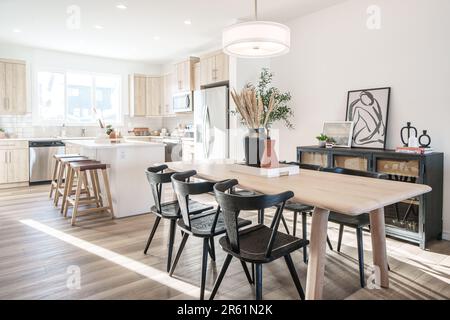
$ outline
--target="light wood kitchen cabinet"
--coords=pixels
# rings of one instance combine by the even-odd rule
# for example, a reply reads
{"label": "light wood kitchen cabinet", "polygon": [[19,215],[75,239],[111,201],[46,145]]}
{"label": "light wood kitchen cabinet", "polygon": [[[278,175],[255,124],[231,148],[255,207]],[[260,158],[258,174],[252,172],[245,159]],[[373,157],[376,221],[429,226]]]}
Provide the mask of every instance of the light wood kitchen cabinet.
{"label": "light wood kitchen cabinet", "polygon": [[0,115],[17,115],[26,113],[26,65],[24,61],[6,60],[0,60]]}
{"label": "light wood kitchen cabinet", "polygon": [[28,142],[24,141],[0,141],[0,184],[12,184],[28,182],[29,180],[29,157]]}
{"label": "light wood kitchen cabinet", "polygon": [[146,116],[161,116],[161,79],[158,77],[146,77]]}
{"label": "light wood kitchen cabinet", "polygon": [[146,116],[146,77],[144,76],[139,76],[135,75],[133,78],[133,82],[134,84],[133,89],[134,102],[131,106],[132,108],[131,112],[132,116]]}
{"label": "light wood kitchen cabinet", "polygon": [[173,95],[175,91],[175,78],[174,73],[170,73],[165,75],[162,77],[162,90],[163,104],[162,102],[163,107],[162,114],[165,116],[173,115],[174,114],[173,109]]}
{"label": "light wood kitchen cabinet", "polygon": [[162,93],[161,82],[161,77],[156,77],[141,75],[130,76],[130,97],[133,97],[133,100],[130,100],[130,114],[132,117],[161,116]]}
{"label": "light wood kitchen cabinet", "polygon": [[206,85],[229,80],[229,60],[227,55],[222,52],[216,52],[209,55],[202,57],[200,61],[200,85]]}
{"label": "light wood kitchen cabinet", "polygon": [[9,151],[0,149],[0,184],[4,184],[8,183],[8,159]]}
{"label": "light wood kitchen cabinet", "polygon": [[177,92],[194,91],[194,64],[200,60],[194,57],[190,57],[188,60],[175,64],[176,90]]}
{"label": "light wood kitchen cabinet", "polygon": [[200,78],[201,78],[200,62],[196,62],[194,66],[194,90],[200,90],[201,88]]}
{"label": "light wood kitchen cabinet", "polygon": [[28,149],[17,149],[13,150],[10,150],[9,155],[8,178],[8,183],[14,183],[25,182],[29,180],[29,153]]}

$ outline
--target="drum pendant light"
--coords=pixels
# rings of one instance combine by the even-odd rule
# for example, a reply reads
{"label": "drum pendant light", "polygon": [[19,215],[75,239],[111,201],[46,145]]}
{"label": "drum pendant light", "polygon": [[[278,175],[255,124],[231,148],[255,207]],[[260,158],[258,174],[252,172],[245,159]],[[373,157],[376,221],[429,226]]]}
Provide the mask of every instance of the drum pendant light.
{"label": "drum pendant light", "polygon": [[257,10],[257,0],[255,0],[255,21],[241,23],[235,24],[224,29],[222,37],[223,50],[226,54],[243,58],[265,58],[279,56],[288,53],[290,48],[290,29],[285,25],[279,23],[268,21],[258,21]]}

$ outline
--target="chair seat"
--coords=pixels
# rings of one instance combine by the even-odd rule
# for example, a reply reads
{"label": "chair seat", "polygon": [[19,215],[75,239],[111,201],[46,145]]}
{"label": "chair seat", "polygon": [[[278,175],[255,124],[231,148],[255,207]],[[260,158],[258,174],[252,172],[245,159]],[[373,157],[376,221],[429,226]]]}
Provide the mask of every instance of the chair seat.
{"label": "chair seat", "polygon": [[232,251],[227,236],[222,237],[219,242],[224,251],[242,260],[253,263],[267,263],[277,259],[308,245],[309,241],[279,232],[277,232],[271,255],[268,257],[265,256],[270,239],[273,230],[264,225],[258,225],[239,232],[240,253],[238,254]]}
{"label": "chair seat", "polygon": [[[178,201],[174,201],[161,204],[161,215],[157,211],[156,206],[151,206],[151,211],[157,215],[167,219],[176,219],[180,218],[180,214]],[[213,208],[213,206],[204,204],[193,200],[189,200],[189,208],[191,214],[197,214],[202,212]]]}
{"label": "chair seat", "polygon": [[[185,225],[183,220],[181,218],[178,222],[178,225],[185,231],[199,237],[209,237],[225,233],[226,232],[224,219],[223,218],[222,211],[219,215],[216,226],[214,232],[211,231],[216,215],[217,209],[212,209],[198,214],[191,218],[191,227],[190,229]],[[239,218],[238,219],[238,227],[241,228],[250,225],[251,221]]]}
{"label": "chair seat", "polygon": [[293,202],[289,202],[285,204],[285,208],[284,209],[286,210],[298,212],[306,212],[314,210],[314,207],[307,205],[306,205],[299,203]]}
{"label": "chair seat", "polygon": [[357,216],[353,216],[339,213],[335,212],[330,212],[329,217],[329,221],[351,227],[356,228],[360,227],[364,227],[370,224],[370,220],[368,212]]}

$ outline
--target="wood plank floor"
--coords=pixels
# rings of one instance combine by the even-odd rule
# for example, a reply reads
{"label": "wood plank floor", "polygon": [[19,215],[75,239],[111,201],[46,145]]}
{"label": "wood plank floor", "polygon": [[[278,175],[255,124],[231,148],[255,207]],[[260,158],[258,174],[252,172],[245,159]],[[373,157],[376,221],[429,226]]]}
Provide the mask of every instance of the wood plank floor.
{"label": "wood plank floor", "polygon": [[[168,277],[165,271],[167,254],[168,224],[162,222],[148,253],[144,256],[143,251],[149,231],[154,221],[154,216],[148,215],[112,220],[100,214],[80,218],[77,227],[71,227],[68,219],[64,219],[49,199],[47,185],[0,190],[0,299],[197,299],[199,294],[201,249],[201,239],[190,238],[173,278]],[[388,238],[388,255],[390,267],[391,288],[387,290],[381,289],[360,289],[359,284],[355,233],[346,229],[341,253],[328,250],[325,277],[324,299],[450,299],[450,242],[442,241],[433,243],[427,251],[420,250],[417,246]],[[265,299],[299,299],[284,261],[281,260],[264,266],[263,295]],[[233,260],[216,299],[254,299],[254,294],[238,262]],[[209,260],[207,280],[207,296],[222,265],[225,256],[216,244],[217,262]],[[307,268],[302,261],[302,255],[300,251],[292,256],[304,288]],[[364,234],[366,277],[370,276],[371,253],[370,234]],[[338,233],[338,226],[330,223],[329,236],[335,247]],[[74,288],[72,270],[80,271],[80,288]],[[213,196],[202,196],[201,201],[214,203]],[[256,220],[255,213],[243,213],[244,218]],[[286,217],[291,228],[292,216],[287,212]],[[181,238],[177,231],[176,250]]]}

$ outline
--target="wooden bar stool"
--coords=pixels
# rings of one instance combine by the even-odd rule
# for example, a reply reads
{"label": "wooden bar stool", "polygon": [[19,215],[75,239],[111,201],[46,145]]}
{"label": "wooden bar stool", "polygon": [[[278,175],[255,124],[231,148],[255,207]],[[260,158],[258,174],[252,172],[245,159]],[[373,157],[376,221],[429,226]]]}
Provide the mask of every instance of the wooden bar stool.
{"label": "wooden bar stool", "polygon": [[54,168],[51,181],[50,188],[49,198],[52,198],[54,190],[56,190],[57,186],[57,184],[60,168],[61,170],[61,164],[60,160],[63,158],[71,158],[78,157],[81,155],[75,154],[57,154],[53,156],[54,162]]}
{"label": "wooden bar stool", "polygon": [[82,161],[89,160],[87,157],[83,156],[78,156],[76,157],[72,157],[60,158],[59,161],[59,165],[60,169],[58,171],[55,193],[54,202],[55,207],[57,207],[59,202],[59,198],[64,195],[64,186],[66,181],[67,183],[67,179],[64,178],[64,174],[67,170],[68,163],[76,161]]}
{"label": "wooden bar stool", "polygon": [[[78,177],[87,176],[86,173],[90,174],[94,195],[93,199],[89,197],[81,200],[81,192],[84,179],[79,178],[76,184],[75,196],[69,195],[66,200],[65,209],[67,211],[69,205],[73,205],[73,209],[71,222],[72,226],[75,225],[76,219],[79,214],[83,214],[95,212],[104,211],[111,214],[112,219],[114,216],[112,201],[108,177],[107,171],[108,165],[92,161],[90,162],[70,162],[71,172],[68,183],[69,193],[71,195],[74,174],[77,174]],[[104,205],[103,203],[98,176],[98,171],[101,170],[105,192],[108,201],[108,205]],[[80,210],[81,205],[90,205],[94,204],[97,206],[86,209]],[[88,180],[86,179],[86,184]]]}
{"label": "wooden bar stool", "polygon": [[88,158],[83,159],[79,158],[75,158],[63,159],[61,162],[64,168],[65,176],[64,180],[68,183],[64,183],[64,185],[57,189],[59,194],[62,194],[62,203],[60,212],[66,217],[67,215],[66,202],[68,196],[75,194],[73,190],[71,189],[74,183],[80,179],[81,179],[84,186],[81,191],[81,194],[86,194],[86,198],[92,199],[91,194],[91,189],[88,184],[86,172],[80,175],[73,171],[72,167],[69,165],[72,163],[84,163],[88,162],[101,163],[98,161],[92,160]]}

